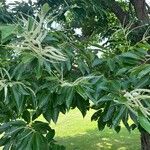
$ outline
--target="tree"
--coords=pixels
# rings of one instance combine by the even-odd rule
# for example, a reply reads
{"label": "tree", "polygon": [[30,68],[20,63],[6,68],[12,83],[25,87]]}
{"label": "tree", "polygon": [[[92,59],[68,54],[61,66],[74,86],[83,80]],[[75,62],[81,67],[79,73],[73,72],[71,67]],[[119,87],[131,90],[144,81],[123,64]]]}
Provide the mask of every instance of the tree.
{"label": "tree", "polygon": [[[101,41],[106,38],[110,39],[112,40],[108,40],[106,44],[109,44],[109,46],[105,45],[102,47],[98,45],[97,48],[99,49],[95,52],[101,50],[104,52],[110,49],[114,49],[116,55],[122,53],[122,49],[126,49],[125,51],[132,49],[129,45],[134,45],[134,44],[138,45],[137,43],[142,40],[145,35],[149,36],[149,20],[150,22],[149,15],[149,5],[143,0],[118,1],[112,0],[103,1],[103,0],[99,1],[95,0],[93,1],[87,0],[77,1],[79,0],[69,1],[60,1],[62,0],[56,1],[48,1],[42,0],[44,1],[38,1],[38,5],[43,4],[46,2],[53,8],[53,10],[57,9],[61,6],[62,9],[57,20],[59,22],[63,21],[65,28],[70,29],[71,31],[75,28],[82,28],[82,37],[75,37],[75,39],[82,40],[82,45],[83,43],[85,49],[90,46]],[[145,132],[141,134],[142,149],[149,149],[150,145],[150,135]],[[118,29],[113,27],[118,27],[119,23],[124,29],[119,34],[115,39],[111,37]],[[112,59],[109,62],[105,61],[107,65],[113,63]],[[89,68],[93,67],[89,66],[90,62],[87,60],[85,60]],[[84,52],[82,60],[88,55]],[[146,84],[145,86],[142,85],[142,88],[148,88]],[[108,58],[112,57],[112,55],[108,54]],[[98,123],[103,125],[102,120]],[[111,75],[107,74],[106,76],[107,78]],[[91,57],[87,57],[87,59],[91,59]],[[150,49],[148,45],[147,50]],[[105,49],[106,46],[109,49]],[[106,111],[102,114],[104,114],[108,111]],[[138,62],[141,64],[141,61]],[[142,82],[142,79],[139,80]],[[112,71],[112,67],[111,69],[110,71]],[[100,65],[101,68],[101,62]],[[142,132],[142,130],[139,131]]]}
{"label": "tree", "polygon": [[[30,11],[29,16],[23,13],[18,15],[18,9],[24,13],[28,5],[19,5],[13,9],[14,11],[10,13],[5,9],[7,15],[1,14],[3,23],[8,22],[14,22],[9,16],[15,16],[15,25],[1,25],[1,92],[1,121],[3,124],[0,131],[5,133],[1,141],[5,148],[10,147],[17,150],[22,144],[22,149],[28,145],[29,149],[40,149],[40,146],[51,149],[58,148],[53,139],[54,134],[54,130],[49,127],[47,123],[33,121],[42,114],[49,123],[52,119],[56,123],[59,112],[65,113],[68,109],[76,107],[85,115],[90,106],[89,100],[93,102],[92,108],[98,111],[92,115],[92,120],[97,120],[99,129],[103,130],[106,125],[114,129],[118,132],[121,130],[119,126],[121,119],[129,132],[137,126],[142,136],[142,149],[149,150],[149,142],[150,138],[148,133],[150,128],[149,117],[149,56],[148,51],[150,47],[148,39],[149,32],[148,28],[149,18],[149,6],[143,1],[102,1],[75,0],[71,1],[43,1],[38,2],[34,7],[43,8],[37,17],[34,17],[34,11]],[[53,29],[51,25],[54,21],[61,25],[62,30]],[[82,35],[80,36],[74,34],[74,28],[82,28]],[[129,116],[134,122],[133,126],[128,124],[128,120]],[[107,38],[107,43],[99,44]],[[47,2],[49,5],[43,5]],[[31,3],[28,8],[31,8]],[[94,45],[94,48],[89,47]]]}

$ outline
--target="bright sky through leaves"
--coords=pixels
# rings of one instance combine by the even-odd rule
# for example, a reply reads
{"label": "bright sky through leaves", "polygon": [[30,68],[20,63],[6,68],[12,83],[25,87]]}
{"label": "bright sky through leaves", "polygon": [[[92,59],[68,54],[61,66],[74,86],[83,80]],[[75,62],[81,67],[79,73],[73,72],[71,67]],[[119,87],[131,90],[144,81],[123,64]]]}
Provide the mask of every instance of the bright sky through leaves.
{"label": "bright sky through leaves", "polygon": [[[28,0],[6,0],[7,5],[8,3],[12,3],[16,1],[21,2],[23,1],[28,2]],[[38,0],[32,0],[32,2],[36,2]]]}

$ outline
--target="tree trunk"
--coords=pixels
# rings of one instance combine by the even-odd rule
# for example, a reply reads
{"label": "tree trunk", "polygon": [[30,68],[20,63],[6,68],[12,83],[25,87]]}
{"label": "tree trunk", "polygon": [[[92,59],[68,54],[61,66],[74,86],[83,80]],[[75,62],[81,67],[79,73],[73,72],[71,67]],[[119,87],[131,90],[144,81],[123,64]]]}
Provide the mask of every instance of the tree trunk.
{"label": "tree trunk", "polygon": [[146,8],[146,4],[145,0],[130,0],[130,1],[134,7],[136,15],[138,19],[139,20],[143,22],[144,23],[149,23],[150,20],[149,19],[148,10]]}
{"label": "tree trunk", "polygon": [[146,132],[142,131],[141,132],[141,150],[150,150],[150,134]]}
{"label": "tree trunk", "polygon": [[104,5],[111,10],[111,13],[112,11],[121,23],[124,27],[125,26],[128,25],[130,20],[129,21],[130,18],[129,13],[126,11],[122,9],[124,8],[121,7],[119,2],[114,0],[103,0],[102,3],[103,1],[103,5]]}

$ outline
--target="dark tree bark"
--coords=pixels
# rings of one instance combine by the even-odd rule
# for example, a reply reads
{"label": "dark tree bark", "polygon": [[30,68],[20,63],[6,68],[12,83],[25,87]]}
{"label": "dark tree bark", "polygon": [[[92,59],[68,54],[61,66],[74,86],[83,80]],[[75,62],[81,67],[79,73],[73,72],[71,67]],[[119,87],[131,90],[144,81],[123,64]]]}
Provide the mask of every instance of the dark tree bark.
{"label": "dark tree bark", "polygon": [[139,20],[143,22],[144,23],[149,23],[150,22],[148,14],[148,11],[146,7],[147,6],[145,0],[130,0],[130,1],[132,4],[135,10],[136,16],[138,19]]}
{"label": "dark tree bark", "polygon": [[123,10],[121,6],[120,6],[118,2],[114,1],[113,0],[111,4],[110,2],[111,5],[109,6],[111,11],[112,11],[119,20],[123,26],[125,26],[129,23],[130,19],[129,13],[127,11]]}
{"label": "dark tree bark", "polygon": [[[129,15],[130,13],[122,8],[119,2],[115,1],[116,0],[111,0],[111,2],[108,0],[109,1],[104,0],[103,2],[110,11],[115,14],[115,15],[121,23],[121,24],[125,26],[130,23],[130,15]],[[150,9],[146,3],[145,0],[130,0],[130,2],[134,8],[136,16],[138,20],[145,24],[146,23],[150,23],[150,19],[148,14],[149,14],[148,8]]]}
{"label": "dark tree bark", "polygon": [[150,150],[150,134],[146,132],[142,131],[141,132],[141,150]]}

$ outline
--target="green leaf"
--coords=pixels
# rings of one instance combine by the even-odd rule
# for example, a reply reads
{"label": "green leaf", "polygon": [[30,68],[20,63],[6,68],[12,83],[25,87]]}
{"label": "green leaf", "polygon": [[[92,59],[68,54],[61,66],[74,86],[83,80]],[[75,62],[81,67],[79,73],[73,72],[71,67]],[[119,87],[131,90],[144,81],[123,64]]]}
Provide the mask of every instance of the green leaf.
{"label": "green leaf", "polygon": [[98,128],[100,131],[104,130],[106,123],[102,121],[101,116],[98,120]]}
{"label": "green leaf", "polygon": [[83,87],[79,85],[78,84],[75,88],[78,94],[79,93],[86,101],[88,97]]}
{"label": "green leaf", "polygon": [[140,57],[133,52],[128,52],[124,53],[120,56],[127,58],[136,59],[140,59]]}
{"label": "green leaf", "polygon": [[42,75],[43,71],[42,66],[43,68],[43,63],[44,61],[43,60],[39,58],[37,64],[37,65],[35,69],[37,79],[40,79]]}
{"label": "green leaf", "polygon": [[66,92],[62,94],[65,94],[66,96],[66,104],[68,108],[69,108],[72,103],[74,94],[74,88],[72,87],[68,87]]}
{"label": "green leaf", "polygon": [[51,142],[55,135],[55,130],[51,129],[47,134],[46,137],[49,143],[50,142]]}
{"label": "green leaf", "polygon": [[124,106],[121,106],[114,116],[113,119],[112,124],[113,122],[113,127],[119,126],[117,125],[119,124],[124,113],[126,109],[127,108],[123,105]]}
{"label": "green leaf", "polygon": [[137,117],[139,118],[138,119],[141,126],[149,133],[150,133],[150,121],[145,117],[141,115]]}
{"label": "green leaf", "polygon": [[95,58],[92,64],[92,67],[94,67],[102,64],[103,62],[101,59],[97,58]]}
{"label": "green leaf", "polygon": [[31,150],[32,148],[32,144],[31,146],[32,142],[32,138],[33,132],[31,129],[27,128],[25,129],[20,133],[18,134],[17,139],[17,143],[15,143],[16,147],[17,150],[22,150],[26,149]]}
{"label": "green leaf", "polygon": [[44,63],[45,68],[49,74],[50,72],[51,74],[52,69],[51,71],[51,67],[52,67],[50,63],[46,61],[42,62]]}
{"label": "green leaf", "polygon": [[13,86],[12,89],[15,101],[18,107],[19,108],[20,108],[20,104],[21,96],[17,89],[16,90],[16,86]]}
{"label": "green leaf", "polygon": [[[32,150],[32,136],[30,135],[28,136],[26,136],[28,137],[24,139],[19,143],[21,144],[18,143],[17,145],[18,149],[16,148],[18,150],[23,150],[27,149],[28,150]],[[29,134],[30,134],[30,133],[29,132]]]}
{"label": "green leaf", "polygon": [[92,115],[91,120],[91,121],[95,121],[98,120],[98,119],[102,112],[101,108],[100,110],[99,110]]}
{"label": "green leaf", "polygon": [[48,123],[43,122],[39,121],[35,121],[32,125],[33,128],[37,131],[43,134],[46,134],[48,132],[46,131],[51,131],[51,129]]}
{"label": "green leaf", "polygon": [[41,134],[37,132],[34,132],[32,138],[32,150],[49,150],[48,142],[47,141],[45,137]]}
{"label": "green leaf", "polygon": [[59,113],[59,108],[55,107],[53,111],[52,118],[53,122],[56,123],[58,119]]}
{"label": "green leaf", "polygon": [[50,9],[49,4],[47,3],[45,3],[42,7],[41,9],[43,14],[45,14],[43,15],[47,14]]}
{"label": "green leaf", "polygon": [[147,67],[148,69],[150,65],[148,64],[142,64],[139,66],[135,67],[129,71],[131,71],[131,74],[129,75],[134,76],[138,76],[140,72],[146,69]]}
{"label": "green leaf", "polygon": [[122,68],[119,70],[118,71],[116,74],[116,75],[120,76],[124,74],[128,71],[128,68]]}
{"label": "green leaf", "polygon": [[10,138],[8,137],[2,137],[0,140],[0,147],[5,145],[9,142]]}
{"label": "green leaf", "polygon": [[135,83],[135,88],[142,88],[150,84],[149,80],[150,82],[149,78],[150,80],[150,77],[148,76],[144,76],[146,77],[142,77],[139,81],[138,79],[136,85]]}
{"label": "green leaf", "polygon": [[32,54],[28,53],[24,53],[22,59],[22,63],[29,63],[30,62],[35,58]]}
{"label": "green leaf", "polygon": [[69,71],[71,70],[72,65],[70,60],[69,60],[65,62],[68,72]]}
{"label": "green leaf", "polygon": [[106,102],[111,101],[115,98],[111,96],[113,95],[105,95],[99,99],[96,103],[97,104],[101,103],[102,102]]}
{"label": "green leaf", "polygon": [[11,77],[15,77],[18,81],[19,80],[25,70],[26,66],[27,65],[23,65],[22,63],[19,63],[13,70]]}
{"label": "green leaf", "polygon": [[120,91],[121,89],[121,83],[119,81],[115,80],[112,80],[109,82],[110,86],[109,88],[113,91]]}
{"label": "green leaf", "polygon": [[31,119],[30,112],[27,110],[26,109],[23,113],[22,118],[28,123],[29,123]]}
{"label": "green leaf", "polygon": [[10,127],[11,123],[9,122],[10,123],[5,123],[0,126],[0,133],[2,133]]}
{"label": "green leaf", "polygon": [[47,111],[43,113],[43,117],[44,117],[46,121],[50,122],[52,118],[51,112],[50,114],[48,110]]}
{"label": "green leaf", "polygon": [[109,107],[106,113],[103,118],[103,122],[106,122],[112,118],[115,108],[112,106],[113,107]]}
{"label": "green leaf", "polygon": [[39,109],[43,108],[44,107],[45,107],[48,102],[50,98],[50,94],[45,93],[41,93],[38,97],[37,95],[38,105]]}
{"label": "green leaf", "polygon": [[141,71],[138,75],[138,78],[142,78],[144,76],[148,74],[149,76],[150,70],[150,65],[149,65]]}
{"label": "green leaf", "polygon": [[9,37],[16,32],[13,31],[15,31],[16,25],[10,24],[12,25],[0,25],[0,28],[2,41],[7,40],[5,39]]}
{"label": "green leaf", "polygon": [[32,121],[36,119],[42,114],[42,110],[40,109],[36,109],[36,110],[32,115]]}
{"label": "green leaf", "polygon": [[120,132],[121,128],[121,126],[118,126],[113,129],[118,133]]}
{"label": "green leaf", "polygon": [[9,143],[8,143],[4,146],[3,150],[10,150],[10,148],[12,144],[10,141]]}
{"label": "green leaf", "polygon": [[108,59],[107,62],[107,64],[110,70],[113,71],[114,71],[115,67],[115,63],[114,59]]}
{"label": "green leaf", "polygon": [[90,104],[89,105],[89,101],[84,100],[83,98],[79,96],[75,96],[75,100],[77,107],[80,111],[81,112],[83,117],[85,117],[87,111]]}
{"label": "green leaf", "polygon": [[14,99],[16,103],[19,114],[20,113],[24,110],[23,109],[25,100],[23,96],[24,95],[21,95],[20,91],[18,91],[17,85],[14,85],[12,88],[13,96],[14,94]]}
{"label": "green leaf", "polygon": [[80,58],[77,62],[79,68],[83,75],[86,73],[90,73],[90,71],[87,64],[82,60]]}

